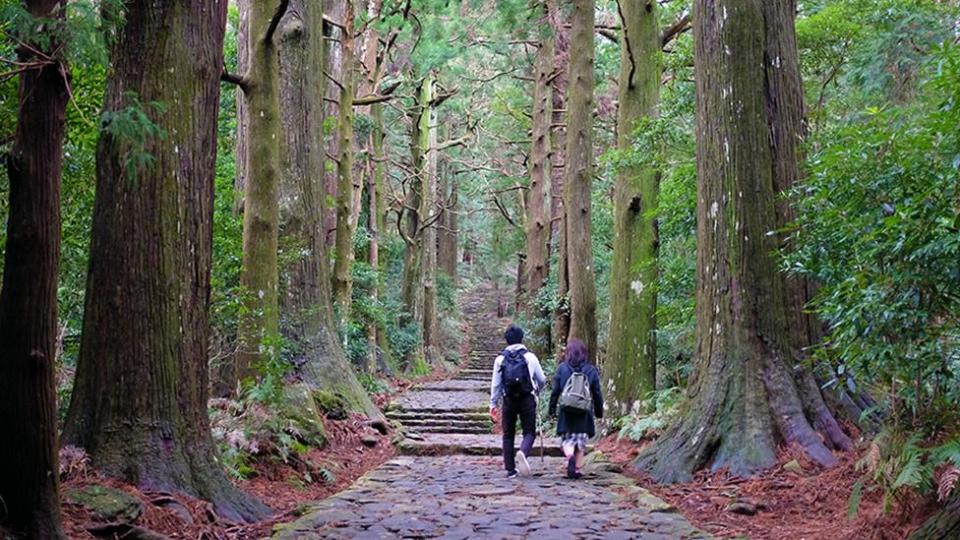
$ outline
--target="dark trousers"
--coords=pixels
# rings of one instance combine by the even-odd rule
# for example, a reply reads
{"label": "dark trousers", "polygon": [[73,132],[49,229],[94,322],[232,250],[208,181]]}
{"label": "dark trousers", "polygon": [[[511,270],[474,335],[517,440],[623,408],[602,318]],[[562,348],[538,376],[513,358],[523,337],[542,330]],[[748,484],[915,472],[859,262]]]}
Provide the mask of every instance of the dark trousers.
{"label": "dark trousers", "polygon": [[519,416],[523,436],[520,449],[528,457],[535,441],[537,407],[535,397],[531,394],[518,398],[504,397],[503,402],[502,420],[503,440],[502,448],[505,468],[508,472],[515,470],[514,440],[516,432],[516,423]]}

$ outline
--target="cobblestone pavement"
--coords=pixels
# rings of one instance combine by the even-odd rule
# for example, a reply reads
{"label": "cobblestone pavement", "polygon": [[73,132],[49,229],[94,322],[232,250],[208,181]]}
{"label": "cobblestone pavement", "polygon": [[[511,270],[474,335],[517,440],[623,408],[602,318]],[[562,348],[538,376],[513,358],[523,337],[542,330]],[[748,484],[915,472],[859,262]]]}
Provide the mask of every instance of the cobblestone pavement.
{"label": "cobblestone pavement", "polygon": [[394,459],[363,477],[349,489],[323,501],[298,520],[279,529],[275,538],[283,539],[356,538],[435,538],[454,539],[483,538],[618,539],[622,538],[665,539],[706,538],[671,507],[635,485],[630,479],[599,466],[587,467],[585,477],[579,481],[566,480],[562,475],[563,460],[559,458],[532,459],[532,476],[506,479],[498,458],[458,456],[433,457],[405,456]]}
{"label": "cobblestone pavement", "polygon": [[[451,380],[425,384],[404,394],[388,406],[386,414],[406,436],[397,446],[401,455],[357,480],[349,489],[315,504],[297,521],[276,527],[275,539],[358,538],[586,538],[642,538],[647,539],[706,538],[671,507],[642,488],[597,455],[589,455],[584,478],[576,482],[564,478],[562,452],[555,437],[548,437],[544,445],[545,458],[531,457],[531,476],[508,479],[501,463],[501,436],[493,434],[488,412],[488,386],[493,362],[502,345],[501,335],[507,321],[488,316],[504,304],[483,290],[468,297],[463,312],[473,324],[470,354],[463,369]],[[534,453],[538,457],[541,445],[538,440]]]}

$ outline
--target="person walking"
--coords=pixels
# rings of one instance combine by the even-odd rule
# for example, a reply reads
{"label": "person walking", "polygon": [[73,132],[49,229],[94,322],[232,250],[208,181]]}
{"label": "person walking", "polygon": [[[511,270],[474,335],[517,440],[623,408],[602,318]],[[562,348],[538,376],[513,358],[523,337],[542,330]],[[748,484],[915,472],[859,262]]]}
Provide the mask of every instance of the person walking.
{"label": "person walking", "polygon": [[588,363],[588,355],[586,345],[578,339],[571,339],[566,347],[563,363],[558,368],[554,380],[549,405],[549,415],[553,417],[559,415],[557,421],[557,434],[561,439],[562,448],[567,461],[566,468],[567,478],[578,479],[582,476],[582,468],[588,439],[595,436],[594,418],[603,418],[603,400],[599,372],[596,367]]}
{"label": "person walking", "polygon": [[[528,459],[536,437],[537,395],[547,381],[537,356],[526,349],[522,342],[524,334],[520,327],[512,324],[506,330],[504,336],[507,346],[495,360],[492,374],[490,390],[490,413],[494,423],[502,412],[498,408],[502,401],[503,462],[509,478],[517,477],[518,472],[524,475],[531,474]],[[522,431],[522,438],[520,449],[514,453],[514,442],[516,431],[516,423],[519,418]]]}

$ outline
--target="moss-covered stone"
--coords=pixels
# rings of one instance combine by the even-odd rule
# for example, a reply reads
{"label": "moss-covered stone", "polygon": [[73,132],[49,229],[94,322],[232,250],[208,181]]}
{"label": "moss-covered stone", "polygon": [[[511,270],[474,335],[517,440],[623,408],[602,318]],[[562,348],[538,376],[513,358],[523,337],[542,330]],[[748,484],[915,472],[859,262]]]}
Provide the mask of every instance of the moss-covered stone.
{"label": "moss-covered stone", "polygon": [[281,415],[286,419],[294,423],[299,432],[299,436],[304,443],[316,447],[321,447],[326,445],[327,440],[320,410],[309,387],[304,384],[294,384],[284,387],[284,398],[280,410]]}
{"label": "moss-covered stone", "polygon": [[123,491],[99,485],[92,485],[76,490],[67,491],[67,499],[71,502],[79,505],[89,510],[94,520],[111,522],[132,523],[141,515],[143,508],[141,501]]}
{"label": "moss-covered stone", "polygon": [[347,418],[347,414],[348,406],[344,399],[335,393],[327,390],[318,390],[313,392],[313,400],[317,408],[330,419],[337,420],[343,420]]}

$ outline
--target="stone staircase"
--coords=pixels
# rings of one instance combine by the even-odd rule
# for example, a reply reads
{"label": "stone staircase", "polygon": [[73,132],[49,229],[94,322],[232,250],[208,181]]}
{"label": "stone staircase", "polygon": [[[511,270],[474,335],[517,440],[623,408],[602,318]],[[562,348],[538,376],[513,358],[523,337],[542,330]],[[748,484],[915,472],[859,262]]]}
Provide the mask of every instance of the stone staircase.
{"label": "stone staircase", "polygon": [[[506,479],[499,458],[502,437],[493,433],[488,413],[490,370],[502,343],[502,332],[508,321],[487,315],[496,312],[497,297],[488,290],[472,292],[463,308],[473,328],[470,354],[454,379],[424,384],[399,397],[388,407],[387,416],[400,424],[407,437],[399,444],[400,455],[360,478],[350,488],[315,504],[293,522],[276,526],[274,533],[277,540],[380,538],[440,538],[462,540],[477,538],[562,538],[592,540],[631,539],[708,539],[673,508],[616,471],[616,467],[600,459],[588,460],[583,481],[572,481],[563,477],[564,459],[555,456],[531,460],[533,471],[529,477]],[[547,435],[545,455],[561,456],[555,437]]]}
{"label": "stone staircase", "polygon": [[[494,360],[504,346],[503,333],[510,320],[489,315],[497,312],[497,304],[503,302],[503,295],[489,289],[476,291],[467,298],[463,307],[464,315],[471,324],[470,348],[466,361],[452,379],[421,384],[395,399],[387,408],[386,414],[389,419],[399,423],[406,437],[397,446],[402,455],[454,455],[458,454],[495,456],[501,454],[501,436],[493,433],[493,424],[489,416],[489,388]],[[548,434],[543,446],[544,455],[559,456],[563,453],[555,438]],[[538,440],[533,455],[540,455],[541,446]]]}

